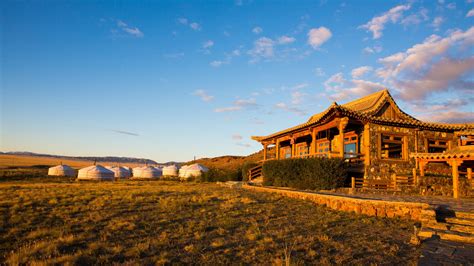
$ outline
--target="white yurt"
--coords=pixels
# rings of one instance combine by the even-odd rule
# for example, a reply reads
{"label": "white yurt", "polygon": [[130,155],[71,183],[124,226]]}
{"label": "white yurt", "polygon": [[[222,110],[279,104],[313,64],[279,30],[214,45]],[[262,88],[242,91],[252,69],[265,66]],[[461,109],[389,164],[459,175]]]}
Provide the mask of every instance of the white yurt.
{"label": "white yurt", "polygon": [[171,165],[163,167],[162,172],[163,176],[178,176],[178,169],[176,165]]}
{"label": "white yurt", "polygon": [[143,167],[139,167],[133,168],[133,178],[157,178],[161,176],[161,170],[158,170],[157,168],[150,166],[147,166]]}
{"label": "white yurt", "polygon": [[[186,179],[192,177],[196,177],[201,176],[202,173],[205,172],[209,171],[209,169],[199,164],[193,164],[191,165],[182,167],[179,172],[179,176],[184,179]],[[181,170],[184,168],[185,168],[183,171]]]}
{"label": "white yurt", "polygon": [[95,165],[80,169],[78,172],[78,180],[89,180],[108,181],[113,181],[114,179],[114,172],[100,165]]}
{"label": "white yurt", "polygon": [[187,169],[189,166],[190,165],[185,165],[181,167],[178,172],[179,173],[179,177],[184,177],[186,174]]}
{"label": "white yurt", "polygon": [[61,164],[50,168],[48,170],[48,175],[51,176],[66,176],[71,177],[76,176],[77,171],[69,166]]}
{"label": "white yurt", "polygon": [[131,172],[128,167],[118,166],[107,166],[106,168],[114,172],[114,177],[117,179],[126,179],[131,177]]}

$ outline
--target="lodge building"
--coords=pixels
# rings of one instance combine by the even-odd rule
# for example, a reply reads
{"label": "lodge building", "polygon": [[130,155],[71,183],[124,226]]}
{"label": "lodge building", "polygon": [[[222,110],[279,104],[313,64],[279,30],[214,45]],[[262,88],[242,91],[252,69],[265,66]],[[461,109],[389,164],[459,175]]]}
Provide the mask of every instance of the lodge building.
{"label": "lodge building", "polygon": [[323,157],[332,158],[336,157],[343,158],[352,165],[351,170],[353,175],[358,175],[366,179],[392,179],[399,175],[412,175],[417,171],[420,175],[424,175],[425,170],[430,167],[430,162],[441,163],[447,166],[449,170],[461,167],[471,172],[469,178],[472,177],[472,167],[474,163],[474,123],[457,124],[425,122],[419,120],[401,110],[394,100],[388,90],[382,90],[345,104],[340,105],[335,102],[324,111],[310,117],[308,121],[302,124],[265,136],[255,136],[251,137],[263,145],[264,161],[277,159]]}

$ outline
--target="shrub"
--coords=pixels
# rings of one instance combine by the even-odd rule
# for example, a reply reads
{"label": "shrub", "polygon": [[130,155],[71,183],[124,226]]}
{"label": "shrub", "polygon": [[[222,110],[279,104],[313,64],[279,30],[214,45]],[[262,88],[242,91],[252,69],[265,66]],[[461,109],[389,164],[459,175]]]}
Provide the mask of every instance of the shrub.
{"label": "shrub", "polygon": [[326,158],[311,158],[309,159],[295,159],[275,160],[264,163],[263,167],[264,185],[271,186],[291,187],[299,189],[309,189],[313,190],[332,189],[343,186],[347,173],[347,167],[343,160],[335,158],[330,159]]}
{"label": "shrub", "polygon": [[242,171],[241,169],[242,175],[242,180],[244,181],[248,181],[249,179],[248,173],[250,169],[258,165],[258,163],[254,162],[246,162],[242,167]]}
{"label": "shrub", "polygon": [[242,179],[242,171],[240,168],[236,170],[230,171],[223,170],[214,168],[210,168],[208,172],[202,173],[202,175],[196,179],[199,182],[216,182],[221,181],[219,182],[232,181],[241,181]]}

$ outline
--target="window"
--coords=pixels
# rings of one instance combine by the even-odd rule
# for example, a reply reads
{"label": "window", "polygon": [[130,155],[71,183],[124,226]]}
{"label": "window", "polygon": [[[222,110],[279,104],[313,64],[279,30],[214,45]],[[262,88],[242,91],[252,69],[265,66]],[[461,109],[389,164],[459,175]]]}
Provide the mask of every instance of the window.
{"label": "window", "polygon": [[348,136],[347,134],[344,138],[344,158],[352,158],[357,157],[357,151],[358,153],[357,146],[358,138],[356,134],[354,133],[350,134],[350,132]]}
{"label": "window", "polygon": [[321,141],[317,142],[317,153],[320,154],[326,154],[330,152],[330,144],[329,140],[323,140],[325,141]]}
{"label": "window", "polygon": [[446,140],[440,140],[428,139],[427,142],[427,151],[430,153],[441,153],[447,150],[448,148],[448,141]]}
{"label": "window", "polygon": [[286,147],[282,147],[280,153],[280,158],[284,159],[289,158],[291,158],[291,147],[287,146]]}
{"label": "window", "polygon": [[403,153],[404,149],[404,137],[402,136],[393,135],[389,134],[381,134],[380,137],[380,158],[383,159],[404,159]]}
{"label": "window", "polygon": [[309,153],[309,146],[305,143],[301,143],[297,144],[296,148],[296,152],[297,156],[301,156],[308,155]]}
{"label": "window", "polygon": [[474,135],[462,135],[460,138],[461,146],[470,146],[474,145]]}

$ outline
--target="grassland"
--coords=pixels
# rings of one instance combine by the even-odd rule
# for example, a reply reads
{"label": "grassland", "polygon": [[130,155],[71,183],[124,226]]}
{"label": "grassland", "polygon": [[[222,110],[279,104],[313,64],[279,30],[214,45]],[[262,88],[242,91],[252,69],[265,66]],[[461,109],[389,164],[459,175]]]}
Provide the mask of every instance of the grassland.
{"label": "grassland", "polygon": [[280,196],[227,188],[212,184],[181,183],[170,181],[95,183],[81,183],[65,178],[32,177],[10,182],[7,177],[0,180],[0,264],[36,263],[41,264],[102,264],[121,263],[144,264],[190,263],[197,264],[284,264],[288,262],[292,264],[378,264],[415,263],[419,252],[418,248],[408,245],[412,227],[410,221],[382,219],[332,211],[305,201],[285,198]]}

